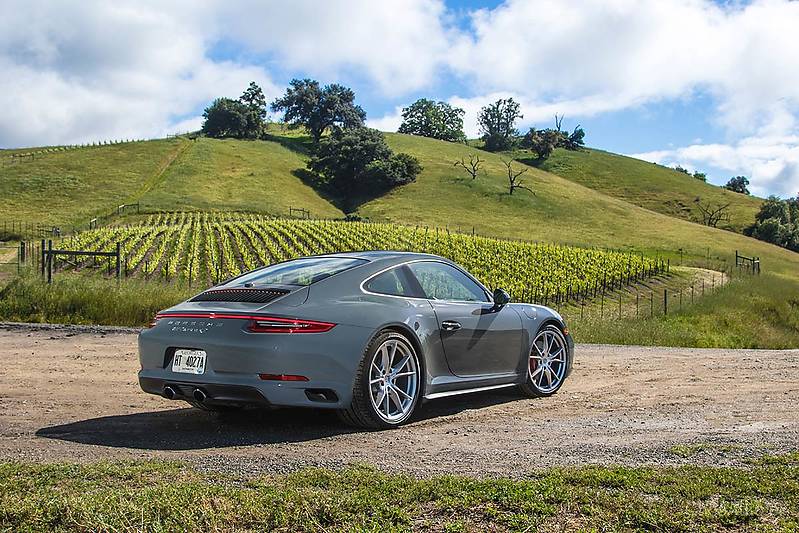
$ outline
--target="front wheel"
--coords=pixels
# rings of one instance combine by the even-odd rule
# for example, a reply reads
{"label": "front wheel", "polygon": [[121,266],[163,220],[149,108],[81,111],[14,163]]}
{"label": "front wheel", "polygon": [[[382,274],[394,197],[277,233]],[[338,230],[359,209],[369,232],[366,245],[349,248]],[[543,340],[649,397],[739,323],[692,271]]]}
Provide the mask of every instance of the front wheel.
{"label": "front wheel", "polygon": [[418,356],[412,344],[406,336],[393,331],[386,331],[377,335],[366,349],[357,373],[350,407],[339,412],[341,418],[346,424],[371,429],[386,429],[399,426],[410,418],[417,404],[421,393],[421,369]]}
{"label": "front wheel", "polygon": [[542,328],[535,337],[528,359],[528,369],[526,382],[519,386],[523,393],[531,397],[540,397],[553,395],[560,388],[565,379],[568,362],[567,343],[564,334],[557,326],[550,324]]}

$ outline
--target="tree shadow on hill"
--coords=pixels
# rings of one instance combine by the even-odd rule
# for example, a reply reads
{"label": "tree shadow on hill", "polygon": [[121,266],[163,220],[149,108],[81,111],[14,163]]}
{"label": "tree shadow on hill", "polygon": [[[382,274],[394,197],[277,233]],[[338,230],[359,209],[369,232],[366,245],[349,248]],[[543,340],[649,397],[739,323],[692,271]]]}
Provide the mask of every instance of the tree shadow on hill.
{"label": "tree shadow on hill", "polygon": [[547,159],[540,158],[530,155],[525,155],[522,157],[515,157],[515,161],[522,164],[535,168],[539,169],[543,166]]}
{"label": "tree shadow on hill", "polygon": [[[354,213],[363,205],[385,195],[395,189],[391,187],[375,187],[367,191],[361,191],[357,194],[344,194],[331,186],[318,176],[306,168],[298,168],[291,171],[293,175],[312,188],[323,198],[345,213]],[[275,142],[296,153],[309,157],[314,153],[314,143],[311,135],[281,135],[273,133],[265,133],[262,138],[267,141]]]}
{"label": "tree shadow on hill", "polygon": [[305,184],[314,189],[317,193],[321,197],[341,210],[347,212],[341,207],[347,203],[342,200],[340,193],[331,187],[318,175],[305,168],[298,168],[291,171],[291,174],[298,178]]}
{"label": "tree shadow on hill", "polygon": [[[291,408],[270,410],[262,409],[247,409],[234,413],[218,414],[190,408],[179,408],[166,410],[94,418],[39,429],[35,436],[81,444],[148,450],[194,450],[240,446],[305,442],[333,436],[354,433],[369,433],[344,425],[332,410]],[[414,418],[414,422],[425,422],[425,426],[439,418],[456,415],[466,410],[481,409],[518,400],[523,397],[514,389],[503,390],[441,399],[421,405]],[[408,430],[413,431],[413,424]]]}
{"label": "tree shadow on hill", "polygon": [[307,135],[299,136],[285,136],[268,133],[263,135],[263,140],[274,142],[294,152],[307,156],[309,156],[313,150],[313,142],[311,137]]}
{"label": "tree shadow on hill", "polygon": [[293,175],[312,188],[323,198],[345,213],[353,213],[363,205],[371,201],[381,197],[392,191],[392,188],[378,188],[376,187],[367,194],[351,195],[345,195],[328,184],[319,176],[305,168],[299,168],[291,171]]}

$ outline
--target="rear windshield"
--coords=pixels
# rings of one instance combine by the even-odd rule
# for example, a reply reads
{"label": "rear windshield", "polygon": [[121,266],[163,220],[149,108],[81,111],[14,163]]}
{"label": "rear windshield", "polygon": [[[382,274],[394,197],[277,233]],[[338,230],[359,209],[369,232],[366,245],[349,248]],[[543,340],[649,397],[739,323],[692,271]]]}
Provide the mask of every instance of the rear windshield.
{"label": "rear windshield", "polygon": [[269,266],[244,275],[235,280],[235,284],[272,285],[293,285],[306,286],[346,270],[367,262],[365,259],[337,257],[316,257],[298,259]]}

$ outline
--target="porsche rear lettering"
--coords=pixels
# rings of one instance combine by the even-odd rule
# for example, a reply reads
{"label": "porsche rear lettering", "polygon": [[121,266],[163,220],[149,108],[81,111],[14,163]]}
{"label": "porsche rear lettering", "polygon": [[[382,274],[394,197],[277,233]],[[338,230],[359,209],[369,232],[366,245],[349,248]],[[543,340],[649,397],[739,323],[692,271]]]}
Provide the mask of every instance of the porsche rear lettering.
{"label": "porsche rear lettering", "polygon": [[182,333],[191,333],[204,334],[212,328],[223,326],[222,322],[216,321],[194,320],[168,320],[166,325],[171,326],[170,331]]}

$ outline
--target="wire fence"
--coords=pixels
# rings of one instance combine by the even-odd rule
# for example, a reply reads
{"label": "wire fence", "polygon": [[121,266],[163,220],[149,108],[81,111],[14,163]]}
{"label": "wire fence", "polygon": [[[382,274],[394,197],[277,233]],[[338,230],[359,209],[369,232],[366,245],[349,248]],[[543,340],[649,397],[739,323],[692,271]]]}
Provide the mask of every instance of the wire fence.
{"label": "wire fence", "polygon": [[[682,282],[671,276],[671,259],[658,257],[647,271],[631,272],[614,277],[597,279],[591,287],[576,289],[568,286],[556,293],[541,293],[531,290],[512,295],[514,300],[540,304],[556,308],[567,316],[598,319],[639,317],[665,315],[692,304],[701,297],[727,284],[733,274],[760,274],[760,258],[742,256],[736,249],[733,264],[721,256],[712,257],[708,248],[703,266],[714,271],[705,273],[695,280]],[[0,229],[7,238],[24,241],[19,245],[16,261],[17,270],[32,263],[43,273],[47,261],[54,270],[79,266],[105,270],[107,275],[114,273],[119,277],[126,278],[132,273],[125,256],[116,259],[116,265],[112,265],[112,257],[97,256],[79,261],[66,255],[47,259],[43,239],[58,238],[67,235],[60,227],[14,220],[1,222]],[[141,215],[173,212],[147,207],[137,202],[119,205],[109,213],[90,219],[87,224],[73,228],[73,232],[102,227],[125,215]],[[180,258],[164,258],[167,264],[151,269],[149,263],[143,266],[147,279],[171,282],[178,276],[171,276],[170,260],[179,262]],[[283,215],[264,215],[269,217],[311,219],[313,214],[307,209],[289,205]],[[465,232],[457,225],[455,228],[432,228],[435,232],[457,233],[483,237],[474,226]],[[643,252],[630,249],[615,249],[595,247],[582,247],[639,255],[644,256]],[[501,238],[499,240],[537,244],[548,244],[542,242],[523,239]],[[683,264],[687,251],[681,248],[671,256],[679,257],[679,265]],[[229,212],[223,216],[237,217],[242,213]],[[359,224],[370,224],[369,220],[358,220]],[[424,226],[414,226],[418,229],[432,229]],[[91,256],[92,250],[82,250]],[[190,279],[189,284],[197,281]]]}
{"label": "wire fence", "polygon": [[[756,273],[739,263],[735,268],[718,271],[700,270],[690,277],[673,276],[665,269],[659,272],[652,272],[652,277],[599,283],[595,290],[553,296],[535,295],[513,299],[553,307],[569,319],[592,320],[619,320],[633,318],[644,318],[669,315],[693,305],[704,297],[717,291],[728,284],[732,279],[759,274],[759,267]],[[16,245],[0,245],[0,265],[14,265],[18,273],[26,267],[41,273],[42,277],[50,282],[54,271],[72,268],[91,269],[110,278],[124,279],[132,274],[126,257],[121,255],[119,243],[113,252],[88,250],[75,251],[54,250],[52,240],[24,241]],[[144,267],[149,274],[143,279],[164,282],[175,281],[176,277],[170,278],[170,269],[168,263],[161,268],[150,271],[149,266]],[[188,279],[189,287],[198,280]]]}
{"label": "wire fence", "polygon": [[[566,302],[562,305],[555,303],[554,307],[567,318],[585,320],[619,320],[633,318],[648,318],[673,314],[693,305],[706,296],[715,292],[728,284],[735,277],[726,271],[714,272],[703,270],[689,279],[654,279],[649,285],[645,284],[629,286],[617,291],[602,292],[597,298]],[[747,274],[740,271],[740,275]]]}
{"label": "wire fence", "polygon": [[81,149],[111,146],[125,144],[145,142],[152,139],[116,139],[112,140],[104,140],[84,143],[40,148],[23,151],[17,150],[8,155],[1,154],[0,163],[4,166],[8,166],[18,164],[31,163],[42,157],[53,154]]}

